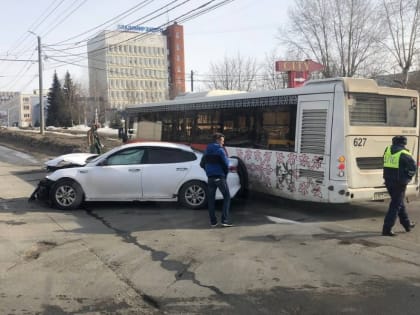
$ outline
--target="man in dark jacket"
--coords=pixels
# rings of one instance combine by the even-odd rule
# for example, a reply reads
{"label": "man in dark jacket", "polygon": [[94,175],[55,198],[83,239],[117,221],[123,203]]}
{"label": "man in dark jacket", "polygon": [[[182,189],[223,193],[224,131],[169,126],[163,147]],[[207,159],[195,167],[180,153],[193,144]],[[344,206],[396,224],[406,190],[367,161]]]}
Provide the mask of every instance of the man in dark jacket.
{"label": "man in dark jacket", "polygon": [[215,227],[219,224],[215,212],[215,203],[216,191],[218,187],[224,198],[221,223],[222,227],[228,227],[232,226],[229,216],[230,200],[230,194],[226,179],[229,167],[229,160],[224,147],[224,135],[220,133],[215,133],[213,136],[214,142],[208,145],[203,157],[201,165],[204,166],[208,179],[208,208],[211,226]]}
{"label": "man in dark jacket", "polygon": [[391,197],[389,208],[384,220],[382,235],[387,236],[394,236],[396,235],[392,230],[398,215],[400,223],[408,233],[415,225],[415,223],[410,221],[404,203],[406,187],[416,172],[416,164],[409,151],[405,147],[407,143],[407,138],[404,136],[395,136],[392,140],[392,145],[387,147],[384,153],[384,158],[383,179],[384,177],[386,187]]}

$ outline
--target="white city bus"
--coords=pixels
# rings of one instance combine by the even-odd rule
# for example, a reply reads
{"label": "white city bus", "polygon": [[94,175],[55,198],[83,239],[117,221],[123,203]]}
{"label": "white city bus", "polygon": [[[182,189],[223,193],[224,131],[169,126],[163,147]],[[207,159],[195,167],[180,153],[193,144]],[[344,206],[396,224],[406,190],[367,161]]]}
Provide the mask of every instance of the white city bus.
{"label": "white city bus", "polygon": [[[347,203],[355,201],[380,200],[388,197],[382,176],[383,156],[384,149],[395,135],[405,135],[408,140],[407,148],[412,152],[414,159],[418,162],[419,123],[417,91],[378,86],[373,79],[335,78],[308,82],[302,87],[298,88],[198,98],[190,97],[158,103],[144,104],[127,108],[130,126],[136,130],[136,138],[179,142],[204,145],[210,141],[212,132],[221,132],[225,134],[225,144],[229,155],[239,157],[247,169],[247,180],[242,183],[252,190],[290,199],[332,203]],[[418,174],[407,187],[407,196],[416,196],[418,192]]]}

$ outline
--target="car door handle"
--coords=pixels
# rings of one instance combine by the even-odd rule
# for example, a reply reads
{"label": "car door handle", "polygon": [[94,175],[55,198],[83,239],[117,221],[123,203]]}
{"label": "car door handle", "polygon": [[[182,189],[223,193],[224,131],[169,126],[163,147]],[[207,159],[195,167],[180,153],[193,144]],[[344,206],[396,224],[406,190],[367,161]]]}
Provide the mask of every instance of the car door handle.
{"label": "car door handle", "polygon": [[176,168],[176,171],[184,171],[188,170],[188,168]]}
{"label": "car door handle", "polygon": [[140,169],[130,169],[127,171],[132,172],[140,172]]}

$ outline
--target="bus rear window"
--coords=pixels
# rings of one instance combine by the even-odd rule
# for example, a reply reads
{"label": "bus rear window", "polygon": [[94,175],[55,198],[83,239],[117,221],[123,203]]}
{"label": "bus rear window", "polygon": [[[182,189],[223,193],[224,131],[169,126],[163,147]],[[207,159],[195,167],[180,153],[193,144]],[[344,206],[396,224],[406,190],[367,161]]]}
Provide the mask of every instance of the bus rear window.
{"label": "bus rear window", "polygon": [[364,94],[352,94],[353,102],[349,109],[350,125],[357,126],[379,126],[402,127],[416,127],[416,115],[417,110],[415,106],[413,106],[412,98],[408,97],[391,97],[382,95]]}

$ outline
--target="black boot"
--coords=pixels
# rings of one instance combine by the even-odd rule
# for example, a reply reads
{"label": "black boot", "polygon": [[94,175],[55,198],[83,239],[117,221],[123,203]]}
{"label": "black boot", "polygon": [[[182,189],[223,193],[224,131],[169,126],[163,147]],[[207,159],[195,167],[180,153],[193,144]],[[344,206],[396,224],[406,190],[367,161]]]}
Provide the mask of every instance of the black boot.
{"label": "black boot", "polygon": [[382,231],[382,235],[385,236],[396,236],[396,234],[390,229],[384,227]]}
{"label": "black boot", "polygon": [[415,222],[409,221],[408,225],[403,225],[406,231],[406,232],[410,232],[412,228],[413,229],[416,225]]}

